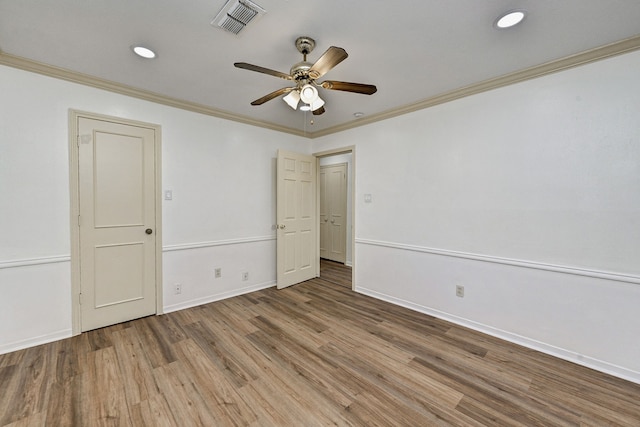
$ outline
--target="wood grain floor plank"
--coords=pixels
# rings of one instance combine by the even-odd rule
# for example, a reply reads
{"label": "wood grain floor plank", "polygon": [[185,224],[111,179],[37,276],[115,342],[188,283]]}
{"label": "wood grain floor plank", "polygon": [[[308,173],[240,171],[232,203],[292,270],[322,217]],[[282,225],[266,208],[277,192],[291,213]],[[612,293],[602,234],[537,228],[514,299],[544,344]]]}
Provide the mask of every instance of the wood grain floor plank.
{"label": "wood grain floor plank", "polygon": [[125,391],[125,396],[129,405],[134,405],[148,399],[153,395],[159,393],[157,385],[154,381],[152,373],[153,369],[146,356],[143,348],[138,338],[136,328],[129,328],[113,332],[112,334],[114,345],[113,347],[118,360],[118,365]]}
{"label": "wood grain floor plank", "polygon": [[162,393],[166,398],[166,402],[169,407],[174,419],[181,425],[188,426],[203,426],[208,424],[211,420],[215,419],[215,414],[209,409],[210,405],[203,398],[202,394],[195,388],[194,384],[195,378],[185,375],[185,370],[181,361],[175,361],[154,369],[154,377]]}
{"label": "wood grain floor plank", "polygon": [[216,305],[218,311],[217,315],[212,316],[217,319],[219,318],[227,324],[231,326],[238,335],[246,335],[256,331],[256,328],[248,320],[255,317],[255,313],[247,311],[244,307],[237,299],[229,299],[227,300],[223,300],[220,304]]}
{"label": "wood grain floor plank", "polygon": [[131,424],[127,402],[125,395],[125,384],[118,368],[118,360],[114,347],[104,347],[90,353],[88,370],[84,373],[83,393],[86,400],[83,404],[88,404],[90,408],[90,415],[82,418],[86,420],[95,418],[98,424],[107,425],[120,425],[127,426]]}
{"label": "wood grain floor plank", "polygon": [[[294,375],[293,379],[297,380],[304,379],[306,384],[335,405],[346,407],[353,401],[354,397],[360,390],[355,390],[350,386],[345,388],[344,375],[340,381],[334,381],[333,376],[338,372],[338,366],[316,351],[309,351],[301,346],[296,345],[289,342],[285,345],[280,345],[278,338],[263,332],[257,332],[248,337],[258,350],[272,361],[268,369],[281,371],[288,375]],[[345,374],[341,369],[340,374]]]}
{"label": "wood grain floor plank", "polygon": [[176,350],[182,355],[181,359],[183,362],[181,366],[184,376],[189,379],[194,389],[206,404],[208,410],[211,414],[210,421],[217,425],[247,425],[256,420],[255,414],[245,403],[239,395],[237,386],[210,360],[202,348],[195,341],[187,340],[176,344]]}
{"label": "wood grain floor plank", "polygon": [[132,419],[135,426],[171,427],[183,424],[175,419],[165,396],[163,393],[158,393],[132,407]]}
{"label": "wood grain floor plank", "polygon": [[82,425],[82,409],[80,408],[81,402],[76,394],[80,387],[78,383],[81,377],[78,375],[60,382],[56,382],[51,385],[51,396],[47,403],[46,411],[42,414],[46,416],[44,425],[60,425],[71,426]]}
{"label": "wood grain floor plank", "polygon": [[51,367],[51,358],[53,346],[41,346],[24,349],[24,356],[19,365],[15,365],[14,369],[6,370],[3,376],[8,377],[7,383],[2,386],[5,402],[0,406],[4,411],[0,416],[0,424],[8,424],[41,412],[45,409],[49,390],[55,371]]}
{"label": "wood grain floor plank", "polygon": [[[437,357],[417,358],[410,363],[414,368],[463,393],[465,397],[461,402],[459,410],[465,412],[465,405],[472,401],[475,407],[485,407],[502,415],[508,421],[507,425],[567,425],[565,423],[576,424],[575,414],[560,408],[553,401],[541,402],[524,393],[505,384],[499,378],[481,377],[475,375],[473,364],[460,364],[444,361]],[[558,412],[563,412],[559,416]]]}
{"label": "wood grain floor plank", "polygon": [[138,337],[143,345],[148,351],[147,356],[153,368],[157,368],[176,361],[176,357],[173,353],[171,344],[173,340],[171,336],[163,334],[162,324],[155,320],[156,316],[152,316],[139,319],[135,322],[135,327],[138,333]]}

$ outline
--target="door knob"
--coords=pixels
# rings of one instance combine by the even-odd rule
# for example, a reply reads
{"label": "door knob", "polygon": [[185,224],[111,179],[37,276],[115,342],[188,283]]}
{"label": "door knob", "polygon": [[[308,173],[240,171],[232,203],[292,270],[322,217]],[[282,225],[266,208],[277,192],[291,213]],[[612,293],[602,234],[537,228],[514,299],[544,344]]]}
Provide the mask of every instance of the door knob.
{"label": "door knob", "polygon": [[147,228],[145,231],[145,233],[149,235],[152,234],[153,230],[151,228]]}
{"label": "door knob", "polygon": [[283,224],[277,226],[279,227],[277,228],[281,229],[285,229],[286,226]]}
{"label": "door knob", "polygon": [[332,218],[331,223],[334,223],[336,221],[333,219]]}

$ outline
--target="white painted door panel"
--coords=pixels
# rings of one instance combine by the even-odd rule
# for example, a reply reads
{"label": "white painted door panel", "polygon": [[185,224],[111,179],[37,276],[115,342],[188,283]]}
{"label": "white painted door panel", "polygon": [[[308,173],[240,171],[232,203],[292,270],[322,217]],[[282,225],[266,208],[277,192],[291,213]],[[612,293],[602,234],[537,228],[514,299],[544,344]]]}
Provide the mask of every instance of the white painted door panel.
{"label": "white painted door panel", "polygon": [[78,146],[79,174],[81,325],[82,331],[90,330],[156,313],[155,218],[156,193],[155,184],[155,133],[153,129],[83,117],[78,117]]}
{"label": "white painted door panel", "polygon": [[346,218],[347,184],[346,178],[347,166],[346,162],[341,164],[322,166],[320,173],[320,225],[321,229],[320,238],[321,257],[327,259],[343,263],[346,261]]}
{"label": "white painted door panel", "polygon": [[310,279],[317,276],[317,251],[316,244],[317,240],[316,195],[316,157],[279,150],[277,162],[277,288],[283,288]]}

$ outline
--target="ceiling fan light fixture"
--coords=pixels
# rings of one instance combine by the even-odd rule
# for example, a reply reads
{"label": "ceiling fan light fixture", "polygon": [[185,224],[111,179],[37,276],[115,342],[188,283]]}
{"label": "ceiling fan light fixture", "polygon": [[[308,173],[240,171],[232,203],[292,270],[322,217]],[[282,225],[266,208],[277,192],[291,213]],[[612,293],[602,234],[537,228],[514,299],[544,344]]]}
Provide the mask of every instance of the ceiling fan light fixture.
{"label": "ceiling fan light fixture", "polygon": [[304,104],[300,106],[300,111],[311,111],[312,106],[308,104]]}
{"label": "ceiling fan light fixture", "polygon": [[324,99],[323,101],[318,95],[317,98],[317,99],[310,104],[310,107],[311,111],[315,111],[322,107],[325,103]]}
{"label": "ceiling fan light fixture", "polygon": [[300,90],[300,99],[306,104],[311,104],[318,99],[318,93],[317,89],[313,86],[309,84],[305,84]]}
{"label": "ceiling fan light fixture", "polygon": [[294,90],[282,98],[292,109],[296,110],[300,100],[300,93],[296,90]]}
{"label": "ceiling fan light fixture", "polygon": [[524,10],[511,10],[498,17],[494,23],[494,27],[498,29],[505,29],[510,28],[517,25],[523,21],[526,16],[527,12]]}

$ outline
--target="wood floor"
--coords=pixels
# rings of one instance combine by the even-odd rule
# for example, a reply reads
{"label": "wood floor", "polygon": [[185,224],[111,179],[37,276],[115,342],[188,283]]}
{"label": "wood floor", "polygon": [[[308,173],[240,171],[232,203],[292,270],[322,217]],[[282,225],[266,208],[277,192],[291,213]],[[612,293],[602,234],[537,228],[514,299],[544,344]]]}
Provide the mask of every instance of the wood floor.
{"label": "wood floor", "polygon": [[0,356],[0,426],[91,426],[95,425],[148,426],[317,426],[334,425],[373,426],[514,426],[640,426],[640,386],[566,362],[412,311],[354,293],[349,287],[350,273],[343,265],[322,263],[324,277],[278,291],[273,288],[161,316],[154,316],[105,328],[60,341]]}

